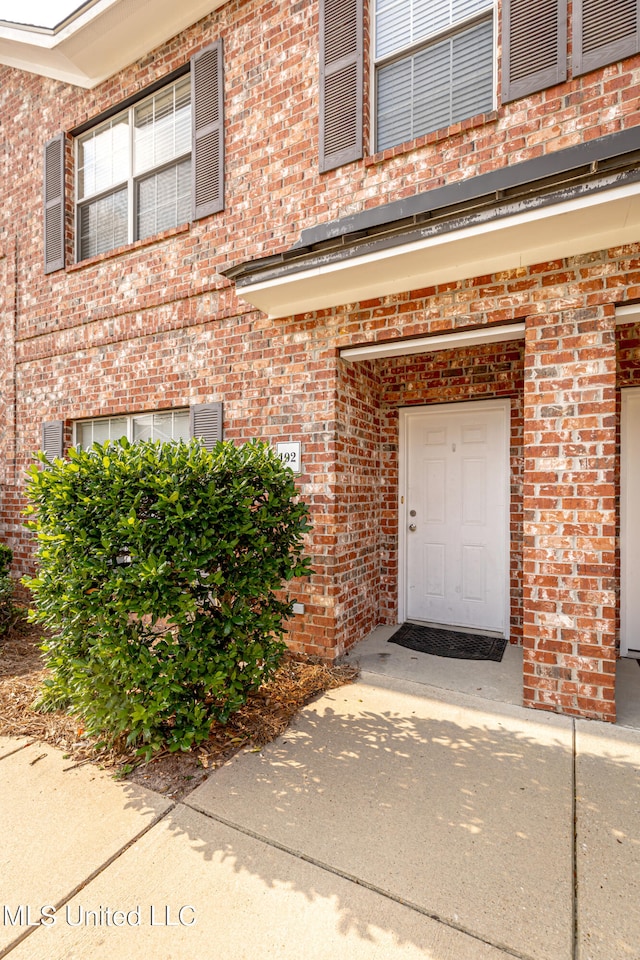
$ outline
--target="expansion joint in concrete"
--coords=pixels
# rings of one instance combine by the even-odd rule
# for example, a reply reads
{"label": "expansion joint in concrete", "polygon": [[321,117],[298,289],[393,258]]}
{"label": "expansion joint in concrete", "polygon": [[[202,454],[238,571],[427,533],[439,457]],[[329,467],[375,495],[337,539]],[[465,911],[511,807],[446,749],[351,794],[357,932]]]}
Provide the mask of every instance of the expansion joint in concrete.
{"label": "expansion joint in concrete", "polygon": [[[53,904],[56,912],[60,911],[72,898],[123,856],[128,850],[140,840],[154,827],[171,813],[177,804],[172,804],[168,809],[157,815],[140,831],[110,857],[65,895]],[[22,942],[40,928],[40,924],[28,928],[4,948],[0,949],[0,960],[9,954]],[[32,744],[24,744],[25,747]]]}
{"label": "expansion joint in concrete", "polygon": [[504,944],[486,938],[411,901],[396,895],[389,891],[319,859],[310,856],[277,841],[202,808],[194,804],[188,804],[188,798],[182,803],[196,812],[237,832],[318,868],[366,889],[386,899],[469,937],[477,942],[501,951],[505,956],[520,960],[536,960],[532,955],[519,952]]}

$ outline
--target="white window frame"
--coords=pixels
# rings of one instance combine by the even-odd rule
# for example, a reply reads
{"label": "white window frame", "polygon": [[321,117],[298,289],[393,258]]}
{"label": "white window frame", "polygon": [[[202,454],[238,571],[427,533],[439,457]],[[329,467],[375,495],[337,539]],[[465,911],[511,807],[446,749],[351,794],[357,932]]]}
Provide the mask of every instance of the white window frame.
{"label": "white window frame", "polygon": [[[148,168],[138,175],[134,174],[135,164],[134,149],[135,111],[146,102],[184,81],[188,74],[177,78],[137,101],[125,109],[96,124],[75,139],[74,148],[74,171],[75,249],[76,263],[92,257],[93,253],[85,257],[81,257],[81,240],[80,217],[82,208],[96,201],[109,196],[127,186],[127,239],[125,243],[136,242],[137,185],[143,180],[166,169],[176,166],[181,162],[192,157],[191,137],[188,151],[175,156],[170,160]],[[127,178],[99,192],[80,198],[79,182],[80,170],[80,144],[87,135],[94,132],[126,115],[128,117],[129,149]],[[190,174],[191,191],[193,189],[193,169]],[[190,107],[193,108],[190,94]]]}
{"label": "white window frame", "polygon": [[477,23],[491,19],[493,40],[492,110],[497,109],[497,79],[498,75],[497,50],[498,33],[497,0],[493,0],[487,9],[474,13],[450,26],[396,50],[382,57],[376,57],[376,27],[375,23],[377,0],[372,0],[370,12],[370,74],[371,78],[370,89],[370,114],[372,118],[371,135],[372,140],[371,149],[372,154],[378,152],[377,78],[377,73],[379,69],[390,63],[404,59],[443,40],[451,37]]}
{"label": "white window frame", "polygon": [[[115,421],[126,420],[127,424],[126,434],[120,434],[117,440],[124,435],[130,443],[134,443],[133,434],[133,425],[135,420],[145,417],[157,415],[172,415],[172,433],[175,420],[175,414],[187,415],[187,421],[189,421],[189,407],[179,407],[181,408],[161,409],[156,409],[148,411],[142,411],[134,413],[116,414],[101,417],[85,418],[74,422],[73,429],[73,440],[74,446],[78,445],[80,432],[80,428],[86,424],[103,423]],[[91,449],[92,444],[82,448],[84,449]],[[151,439],[154,439],[153,434]]]}

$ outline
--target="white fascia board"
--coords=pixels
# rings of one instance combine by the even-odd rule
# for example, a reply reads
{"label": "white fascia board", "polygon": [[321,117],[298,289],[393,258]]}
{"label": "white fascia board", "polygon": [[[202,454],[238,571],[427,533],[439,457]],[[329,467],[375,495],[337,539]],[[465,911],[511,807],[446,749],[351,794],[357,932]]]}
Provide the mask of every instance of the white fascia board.
{"label": "white fascia board", "polygon": [[277,278],[238,286],[237,291],[240,297],[272,318],[286,317],[494,273],[556,259],[583,254],[637,241],[640,237],[640,183],[633,183],[460,229],[357,257],[348,258]]}
{"label": "white fascia board", "polygon": [[0,63],[86,88],[91,88],[133,63],[222,5],[225,0],[99,0],[93,4],[85,6],[55,30],[27,27],[0,21]]}
{"label": "white fascia board", "polygon": [[[525,322],[456,331],[446,334],[366,344],[353,347],[340,348],[339,354],[344,360],[354,361],[371,360],[436,352],[444,350],[491,343],[496,343],[524,339],[525,335]],[[636,323],[640,322],[640,304],[618,306],[615,313],[617,324]]]}
{"label": "white fascia board", "polygon": [[353,347],[342,348],[339,355],[344,359],[352,361],[370,360],[434,352],[449,349],[521,339],[525,337],[525,322],[513,324],[457,331],[442,335],[416,338],[405,340],[369,344]]}
{"label": "white fascia board", "polygon": [[640,304],[636,303],[636,304],[625,305],[617,307],[615,312],[616,324],[636,323],[640,322]]}

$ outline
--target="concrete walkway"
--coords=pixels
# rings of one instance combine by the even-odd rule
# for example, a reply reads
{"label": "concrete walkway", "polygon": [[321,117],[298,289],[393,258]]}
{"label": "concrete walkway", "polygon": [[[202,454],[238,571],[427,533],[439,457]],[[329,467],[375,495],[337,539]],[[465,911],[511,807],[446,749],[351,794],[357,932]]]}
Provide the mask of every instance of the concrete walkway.
{"label": "concrete walkway", "polygon": [[128,783],[116,783],[88,764],[70,771],[58,751],[46,745],[0,740],[0,956],[18,960],[110,960],[118,956],[151,960],[239,960],[243,958],[326,960],[633,960],[640,958],[640,732],[592,722],[571,720],[398,679],[364,674],[358,683],[328,693],[305,709],[285,736],[258,753],[242,752],[178,805]]}

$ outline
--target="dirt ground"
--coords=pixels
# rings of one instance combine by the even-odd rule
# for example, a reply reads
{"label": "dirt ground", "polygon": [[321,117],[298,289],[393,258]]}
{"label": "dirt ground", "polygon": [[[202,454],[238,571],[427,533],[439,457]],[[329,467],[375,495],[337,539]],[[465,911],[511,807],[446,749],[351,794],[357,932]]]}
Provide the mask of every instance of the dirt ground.
{"label": "dirt ground", "polygon": [[63,750],[69,761],[68,770],[82,763],[95,763],[109,769],[116,775],[141,784],[172,799],[180,800],[201,783],[209,774],[242,748],[259,749],[282,733],[304,705],[325,691],[353,682],[358,670],[351,666],[329,666],[315,659],[287,654],[273,679],[258,690],[226,725],[213,724],[209,740],[186,753],[162,753],[143,764],[134,755],[96,749],[95,742],[85,738],[79,720],[63,712],[38,713],[32,707],[46,673],[39,648],[42,628],[19,620],[6,636],[0,639],[0,736],[28,737],[31,741],[48,743]]}

